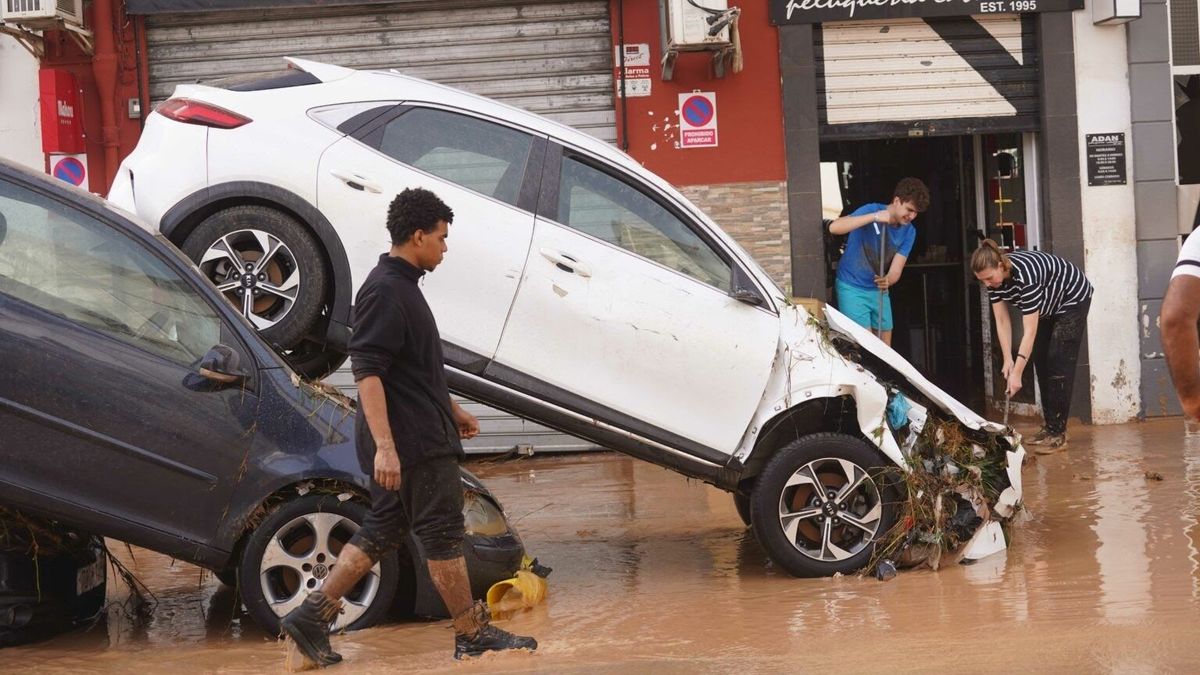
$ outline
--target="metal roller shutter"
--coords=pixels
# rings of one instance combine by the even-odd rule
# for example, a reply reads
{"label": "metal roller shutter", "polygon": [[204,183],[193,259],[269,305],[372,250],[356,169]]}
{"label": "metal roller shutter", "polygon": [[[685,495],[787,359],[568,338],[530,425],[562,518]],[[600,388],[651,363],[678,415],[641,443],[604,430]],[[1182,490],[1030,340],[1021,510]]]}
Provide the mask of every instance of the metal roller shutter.
{"label": "metal roller shutter", "polygon": [[237,75],[278,71],[283,56],[297,56],[358,69],[390,69],[453,86],[541,114],[613,143],[616,139],[612,76],[612,45],[607,1],[490,3],[477,0],[414,1],[382,4],[154,15],[146,17],[151,100],[156,104],[170,96],[175,86]]}
{"label": "metal roller shutter", "polygon": [[[153,15],[146,17],[151,100],[156,104],[170,96],[177,84],[201,82],[234,75],[275,72],[282,67],[282,56],[296,56],[359,69],[390,69],[453,86],[541,114],[613,143],[616,139],[612,76],[612,53],[607,1],[502,3],[477,0],[446,0],[364,5]],[[468,453],[504,452],[528,445],[539,452],[592,449],[592,444],[473,402],[458,400],[481,421],[481,435],[465,443]],[[357,389],[347,367],[328,377],[328,382],[354,397]]]}
{"label": "metal roller shutter", "polygon": [[821,125],[854,125],[962,118],[1019,117],[1035,125],[1039,106],[1039,76],[1034,38],[1035,23],[1018,15],[990,15],[969,17],[881,20],[822,24],[816,48]]}

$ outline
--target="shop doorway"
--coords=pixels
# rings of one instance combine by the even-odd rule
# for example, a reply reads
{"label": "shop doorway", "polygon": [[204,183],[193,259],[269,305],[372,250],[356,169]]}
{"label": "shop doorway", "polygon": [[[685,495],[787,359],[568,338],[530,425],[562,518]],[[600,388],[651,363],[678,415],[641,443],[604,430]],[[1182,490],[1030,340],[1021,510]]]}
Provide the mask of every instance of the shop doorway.
{"label": "shop doorway", "polygon": [[[820,149],[824,218],[833,219],[870,202],[888,203],[896,182],[907,175],[922,179],[931,190],[930,208],[916,219],[917,235],[900,283],[891,290],[894,321],[893,348],[941,388],[981,413],[1003,399],[998,350],[992,347],[990,307],[980,286],[969,269],[969,257],[982,237],[990,237],[1008,248],[1036,246],[1036,182],[1025,172],[1033,147],[1031,134],[1000,134],[822,142]],[[839,250],[837,240],[829,238],[830,299]],[[1029,381],[1018,399],[1032,405],[1036,397],[1029,368]],[[1035,213],[1032,224],[1027,214]]]}

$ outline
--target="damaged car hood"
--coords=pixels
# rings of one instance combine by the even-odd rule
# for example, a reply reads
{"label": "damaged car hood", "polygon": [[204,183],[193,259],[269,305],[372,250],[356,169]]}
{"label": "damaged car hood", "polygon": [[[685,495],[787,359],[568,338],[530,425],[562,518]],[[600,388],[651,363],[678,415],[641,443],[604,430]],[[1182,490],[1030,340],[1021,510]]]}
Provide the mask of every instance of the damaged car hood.
{"label": "damaged car hood", "polygon": [[[829,326],[885,362],[906,378],[916,389],[937,405],[945,413],[954,417],[969,428],[999,434],[1008,435],[1009,431],[1005,426],[985,419],[945,392],[927,379],[910,363],[887,345],[870,331],[855,322],[831,306],[824,307],[827,322]],[[1019,437],[1012,439],[1014,447]]]}

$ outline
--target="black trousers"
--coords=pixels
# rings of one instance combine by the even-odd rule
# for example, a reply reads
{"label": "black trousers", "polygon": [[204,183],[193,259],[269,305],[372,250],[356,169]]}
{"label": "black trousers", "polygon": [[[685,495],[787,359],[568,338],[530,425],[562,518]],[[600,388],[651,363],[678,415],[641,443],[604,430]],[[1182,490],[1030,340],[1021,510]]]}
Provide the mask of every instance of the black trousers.
{"label": "black trousers", "polygon": [[1065,433],[1082,335],[1086,326],[1091,298],[1059,315],[1040,317],[1033,349],[1033,360],[1037,381],[1041,391],[1043,412],[1047,430],[1055,435]]}
{"label": "black trousers", "polygon": [[398,490],[386,490],[374,480],[374,463],[375,445],[365,421],[365,414],[360,413],[356,422],[356,449],[362,470],[370,476],[371,509],[362,525],[349,542],[364,552],[374,561],[402,544],[410,531],[416,536],[429,560],[450,560],[461,556],[464,538],[463,495],[462,477],[457,455],[441,455],[418,461],[402,460],[401,483]]}

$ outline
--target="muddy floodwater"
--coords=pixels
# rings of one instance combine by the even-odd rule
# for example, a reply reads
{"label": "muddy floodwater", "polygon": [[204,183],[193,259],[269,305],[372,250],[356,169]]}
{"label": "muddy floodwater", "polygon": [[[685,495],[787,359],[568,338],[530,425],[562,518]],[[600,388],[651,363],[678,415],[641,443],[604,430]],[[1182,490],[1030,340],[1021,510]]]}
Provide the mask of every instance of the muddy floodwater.
{"label": "muddy floodwater", "polygon": [[[909,571],[886,583],[869,578],[794,579],[773,568],[736,514],[728,494],[645,463],[614,454],[590,454],[471,465],[503,502],[531,552],[553,568],[547,602],[500,625],[539,638],[539,653],[496,655],[461,664],[452,661],[449,622],[391,624],[334,638],[348,662],[329,672],[384,673],[412,670],[461,673],[544,672],[635,673],[826,672],[950,673],[955,672],[1200,672],[1200,441],[1185,440],[1179,419],[1109,427],[1072,427],[1069,451],[1038,459],[1025,471],[1026,501],[1033,519],[1018,528],[1008,554],[935,572]],[[135,621],[114,608],[107,623],[32,646],[0,650],[0,672],[282,672],[282,648],[237,611],[232,591],[198,569],[137,549],[121,556],[158,598],[152,615]],[[122,586],[112,583],[109,595],[119,601]]]}

